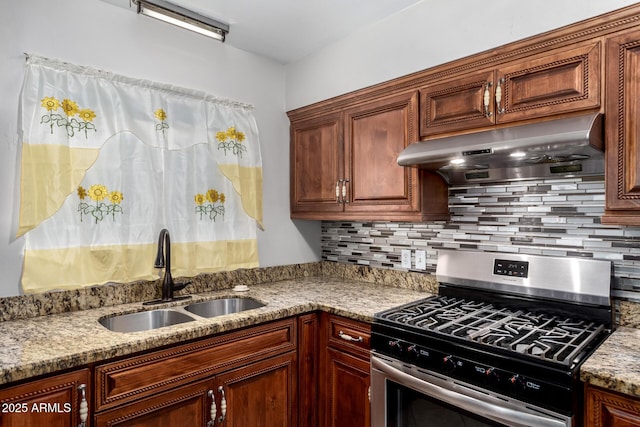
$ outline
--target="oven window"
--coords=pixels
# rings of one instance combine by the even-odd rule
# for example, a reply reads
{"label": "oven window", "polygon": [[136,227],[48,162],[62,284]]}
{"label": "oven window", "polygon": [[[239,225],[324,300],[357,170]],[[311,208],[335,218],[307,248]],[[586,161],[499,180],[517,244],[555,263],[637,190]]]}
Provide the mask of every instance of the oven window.
{"label": "oven window", "polygon": [[505,426],[439,401],[433,399],[420,393],[391,381],[387,381],[387,427],[464,427]]}

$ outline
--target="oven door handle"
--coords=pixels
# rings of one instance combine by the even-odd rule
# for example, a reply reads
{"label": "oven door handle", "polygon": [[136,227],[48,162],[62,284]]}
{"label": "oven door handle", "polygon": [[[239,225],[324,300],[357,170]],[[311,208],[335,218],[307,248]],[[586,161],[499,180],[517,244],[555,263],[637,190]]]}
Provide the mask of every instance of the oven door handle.
{"label": "oven door handle", "polygon": [[514,425],[514,422],[521,426],[558,427],[567,427],[566,423],[561,420],[549,418],[533,414],[523,413],[513,409],[503,407],[480,400],[474,397],[427,382],[408,374],[373,356],[371,360],[372,369],[376,369],[389,377],[393,381],[427,395],[433,398],[463,409],[470,412],[498,422]]}

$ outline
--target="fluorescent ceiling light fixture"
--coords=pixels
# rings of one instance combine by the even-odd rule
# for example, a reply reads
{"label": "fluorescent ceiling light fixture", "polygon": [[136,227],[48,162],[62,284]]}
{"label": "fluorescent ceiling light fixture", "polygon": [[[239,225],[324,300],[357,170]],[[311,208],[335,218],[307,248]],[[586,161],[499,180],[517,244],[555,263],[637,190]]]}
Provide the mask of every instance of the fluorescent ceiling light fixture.
{"label": "fluorescent ceiling light fixture", "polygon": [[175,25],[224,42],[226,35],[229,31],[229,25],[198,14],[192,11],[167,2],[162,0],[155,0],[151,1],[143,0],[137,0],[138,9],[138,13]]}
{"label": "fluorescent ceiling light fixture", "polygon": [[526,156],[526,153],[522,151],[518,151],[510,153],[510,156],[514,158],[522,158]]}
{"label": "fluorescent ceiling light fixture", "polygon": [[455,165],[459,165],[464,163],[465,161],[464,159],[460,158],[455,158],[450,161],[451,164]]}

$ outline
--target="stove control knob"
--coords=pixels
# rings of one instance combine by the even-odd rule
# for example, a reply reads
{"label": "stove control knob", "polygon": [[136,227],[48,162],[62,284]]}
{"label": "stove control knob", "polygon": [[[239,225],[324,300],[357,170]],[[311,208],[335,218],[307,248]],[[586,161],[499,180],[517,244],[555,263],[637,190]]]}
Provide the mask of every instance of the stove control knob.
{"label": "stove control knob", "polygon": [[443,358],[443,367],[445,372],[453,372],[456,368],[456,362],[453,356],[449,355],[444,357]]}
{"label": "stove control knob", "polygon": [[494,385],[494,386],[500,384],[501,377],[500,374],[495,368],[491,367],[492,368],[488,368],[485,372],[485,374],[488,380],[489,384]]}
{"label": "stove control knob", "polygon": [[509,382],[511,386],[512,392],[519,393],[521,393],[525,391],[526,386],[526,382],[525,378],[517,374],[515,374],[509,378],[508,382]]}
{"label": "stove control knob", "polygon": [[389,340],[388,344],[390,349],[393,354],[402,354],[403,352],[402,343],[398,340]]}
{"label": "stove control knob", "polygon": [[410,358],[414,359],[414,360],[419,358],[420,354],[420,353],[417,346],[415,344],[411,344],[407,346],[407,354],[408,354]]}

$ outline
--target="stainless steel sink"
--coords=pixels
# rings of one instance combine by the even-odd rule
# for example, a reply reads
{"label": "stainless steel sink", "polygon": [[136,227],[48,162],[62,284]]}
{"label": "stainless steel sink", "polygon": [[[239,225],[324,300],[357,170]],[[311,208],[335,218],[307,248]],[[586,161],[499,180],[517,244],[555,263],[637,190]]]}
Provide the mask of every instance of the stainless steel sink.
{"label": "stainless steel sink", "polygon": [[98,322],[108,329],[115,332],[134,332],[150,330],[192,321],[196,320],[185,313],[173,310],[165,309],[154,310],[114,316],[100,319]]}
{"label": "stainless steel sink", "polygon": [[202,317],[209,318],[259,308],[266,305],[252,298],[224,298],[189,304],[185,308],[186,311]]}

